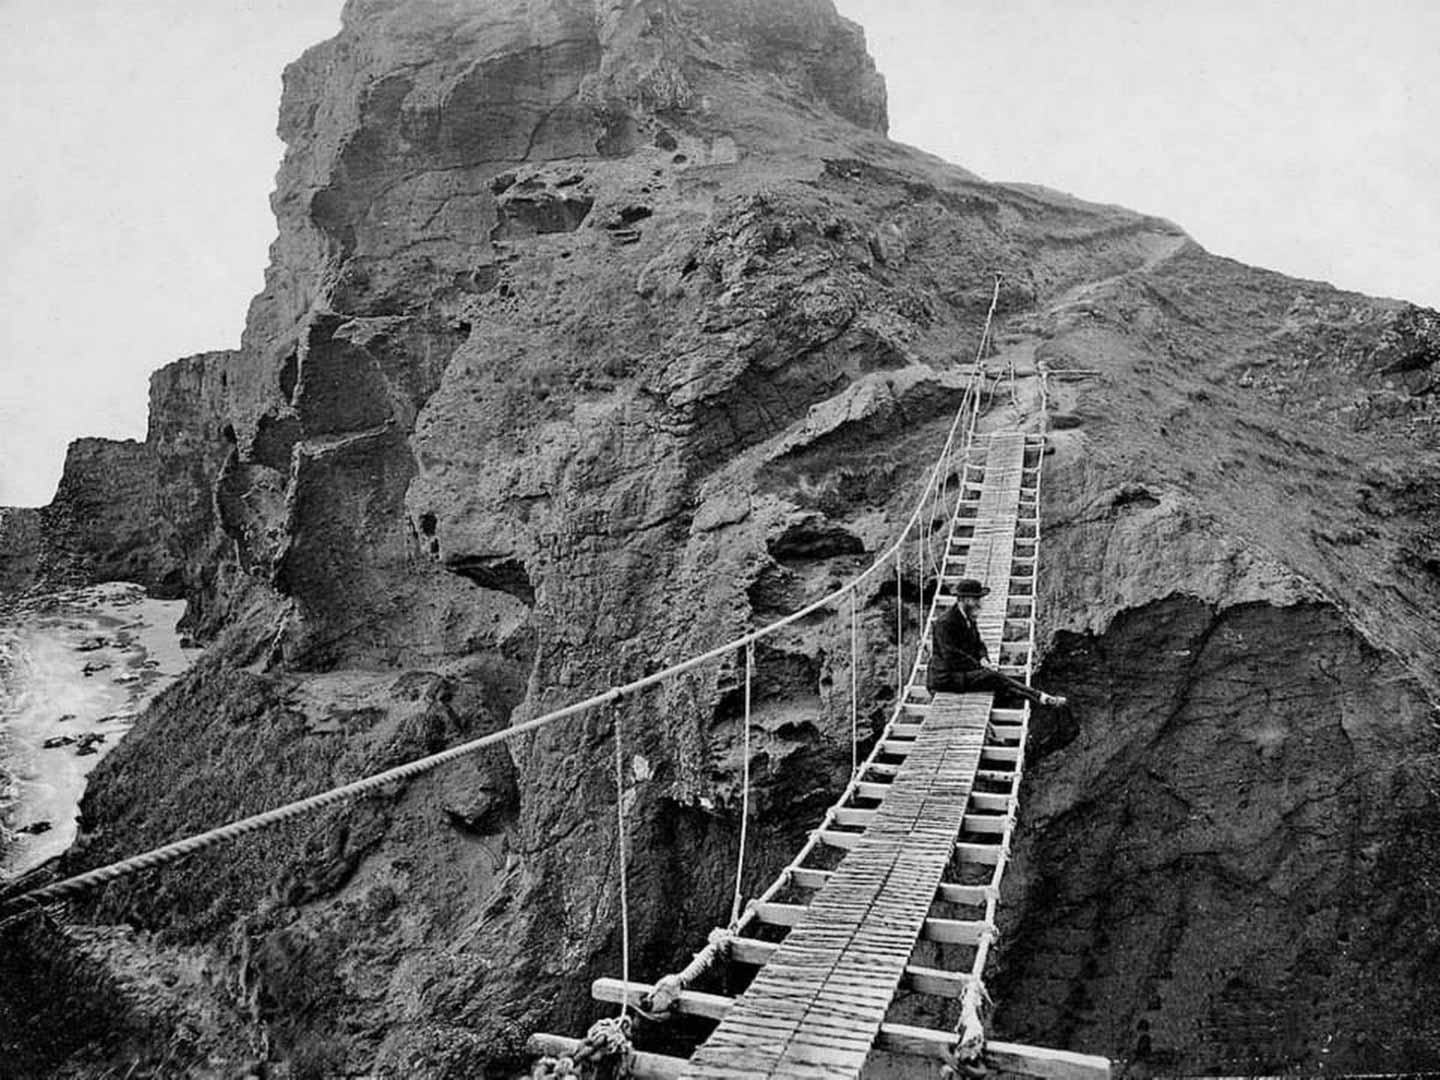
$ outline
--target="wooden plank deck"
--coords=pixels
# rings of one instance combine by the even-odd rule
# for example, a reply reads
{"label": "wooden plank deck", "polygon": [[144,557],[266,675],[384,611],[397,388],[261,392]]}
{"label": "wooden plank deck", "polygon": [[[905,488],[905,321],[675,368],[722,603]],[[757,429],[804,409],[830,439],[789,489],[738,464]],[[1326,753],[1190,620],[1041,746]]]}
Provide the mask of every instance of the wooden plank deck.
{"label": "wooden plank deck", "polygon": [[989,710],[985,695],[966,695],[955,706],[933,710],[871,823],[812,900],[805,914],[686,1068],[685,1075],[696,1078],[788,1077],[793,1079],[859,1076],[925,922],[960,829],[984,739]]}
{"label": "wooden plank deck", "polygon": [[[952,999],[962,996],[985,967],[1015,813],[1029,709],[994,709],[991,694],[930,694],[924,688],[923,648],[895,715],[858,777],[794,863],[748,911],[729,947],[730,962],[761,969],[740,998],[686,990],[679,995],[678,1011],[720,1022],[692,1059],[636,1054],[636,1077],[661,1080],[857,1078],[868,1061],[893,1071],[897,1054],[926,1072],[951,1052],[956,1034],[885,1020],[897,988]],[[1039,484],[1044,437],[1007,433],[988,436],[984,470],[967,464],[963,497],[955,509],[931,620],[953,601],[953,587],[960,576],[976,577],[990,587],[976,620],[992,659],[1001,669],[1023,679],[1033,663]],[[1103,1080],[1111,1067],[1103,1057],[990,1041],[986,1062],[1005,1073],[1054,1080]],[[913,953],[918,939],[965,944],[973,954],[965,970],[941,970]],[[592,989],[598,1000],[639,1004],[654,987],[601,978]],[[936,900],[984,909],[982,919],[930,918]],[[536,1053],[572,1053],[579,1041],[540,1034],[530,1040]],[[804,865],[816,843],[846,852],[835,869]],[[745,935],[746,926],[791,927],[782,942]],[[784,885],[815,893],[808,904],[774,900]],[[969,880],[944,881],[943,873],[970,869]],[[988,866],[995,870],[978,882],[972,871]]]}
{"label": "wooden plank deck", "polygon": [[[873,1048],[955,849],[984,747],[992,702],[990,694],[941,695],[926,710],[918,731],[880,804],[804,912],[709,1038],[683,1068],[683,1076],[700,1080],[783,1078],[787,1080],[835,1080],[858,1077]],[[1024,468],[1025,437],[1017,433],[990,437],[983,484],[975,510],[965,563],[966,574],[991,583],[977,623],[993,656],[998,654],[1005,623]]]}

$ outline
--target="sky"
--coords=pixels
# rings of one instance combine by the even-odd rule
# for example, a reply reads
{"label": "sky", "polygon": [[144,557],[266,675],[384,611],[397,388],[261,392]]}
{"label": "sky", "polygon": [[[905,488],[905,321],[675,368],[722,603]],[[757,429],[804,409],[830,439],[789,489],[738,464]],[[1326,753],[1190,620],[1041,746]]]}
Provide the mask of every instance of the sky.
{"label": "sky", "polygon": [[[841,12],[861,23],[889,90],[891,135],[993,179],[1032,182],[1171,219],[1216,254],[1369,293],[1440,307],[1440,0],[890,0],[836,0]],[[249,299],[260,290],[275,226],[267,201],[283,149],[274,133],[284,64],[338,29],[338,0],[0,0],[0,387],[0,505],[40,505],[52,498],[68,441],[85,435],[143,438],[149,373],[178,357],[237,345]]]}

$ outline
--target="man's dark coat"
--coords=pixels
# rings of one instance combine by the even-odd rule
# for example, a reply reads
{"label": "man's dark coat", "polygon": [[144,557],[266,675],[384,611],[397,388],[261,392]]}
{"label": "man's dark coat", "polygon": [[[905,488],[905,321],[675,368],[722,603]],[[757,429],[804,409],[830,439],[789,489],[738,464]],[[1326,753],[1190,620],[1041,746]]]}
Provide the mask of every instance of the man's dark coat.
{"label": "man's dark coat", "polygon": [[979,670],[988,660],[988,651],[974,623],[963,611],[960,604],[956,603],[935,622],[932,631],[932,651],[927,670],[927,686],[933,691],[950,687],[960,688],[964,683],[963,675]]}

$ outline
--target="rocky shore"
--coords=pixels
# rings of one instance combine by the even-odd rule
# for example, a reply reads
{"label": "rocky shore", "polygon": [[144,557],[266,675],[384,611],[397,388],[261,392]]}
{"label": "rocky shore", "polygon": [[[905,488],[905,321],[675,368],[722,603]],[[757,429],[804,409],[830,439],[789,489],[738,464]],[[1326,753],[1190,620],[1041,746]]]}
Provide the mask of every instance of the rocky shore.
{"label": "rocky shore", "polygon": [[0,864],[0,878],[15,878],[66,851],[78,831],[76,819],[87,775],[132,727],[136,716],[162,691],[182,675],[195,653],[174,627],[183,614],[184,602],[151,599],[140,586],[109,583],[7,602],[0,617]]}

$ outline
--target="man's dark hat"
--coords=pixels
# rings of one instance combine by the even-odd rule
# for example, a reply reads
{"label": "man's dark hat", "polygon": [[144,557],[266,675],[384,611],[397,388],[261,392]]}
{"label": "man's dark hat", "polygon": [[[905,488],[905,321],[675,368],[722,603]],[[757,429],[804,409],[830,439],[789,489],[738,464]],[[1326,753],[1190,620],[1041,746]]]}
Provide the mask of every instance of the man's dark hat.
{"label": "man's dark hat", "polygon": [[973,597],[983,597],[991,591],[974,578],[960,578],[955,585],[955,595],[960,598]]}

